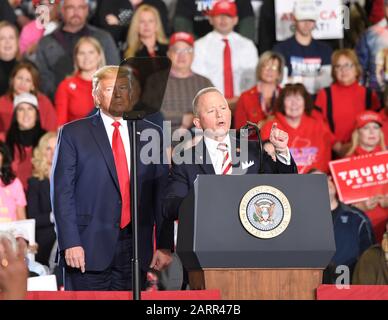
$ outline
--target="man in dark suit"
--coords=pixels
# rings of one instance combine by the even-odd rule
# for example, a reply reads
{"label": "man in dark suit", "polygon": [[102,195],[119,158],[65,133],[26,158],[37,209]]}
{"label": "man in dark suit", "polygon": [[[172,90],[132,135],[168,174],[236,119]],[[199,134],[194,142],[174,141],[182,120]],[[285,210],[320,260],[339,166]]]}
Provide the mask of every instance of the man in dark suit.
{"label": "man in dark suit", "polygon": [[[260,153],[255,142],[250,141],[244,144],[230,135],[231,111],[224,97],[216,88],[210,87],[199,91],[193,101],[194,124],[197,129],[203,130],[204,136],[194,147],[184,150],[180,155],[174,154],[176,162],[172,165],[164,208],[167,216],[174,220],[178,219],[178,213],[181,202],[188,194],[198,174],[259,174],[260,160]],[[275,149],[272,158],[264,151],[263,158],[263,165],[264,173],[297,173],[297,169],[287,146],[289,134],[277,128],[275,123],[270,134],[270,141]]]}
{"label": "man in dark suit", "polygon": [[[65,269],[65,290],[130,290],[132,286],[131,282],[132,236],[129,198],[130,190],[130,131],[127,122],[122,118],[123,112],[129,111],[136,86],[133,74],[130,69],[114,66],[106,66],[97,71],[93,77],[93,95],[95,103],[101,110],[94,115],[65,125],[60,131],[58,145],[53,165],[52,190],[52,205],[56,223],[58,241],[62,262]],[[162,208],[161,195],[166,186],[168,169],[166,165],[153,163],[146,165],[143,161],[137,160],[138,175],[139,227],[139,253],[142,279],[144,288],[146,272],[150,267],[160,271],[171,262],[172,233],[162,217]],[[160,130],[150,122],[138,121],[138,153],[146,142],[140,140],[140,133],[146,129]],[[153,229],[156,225],[156,239],[157,249],[153,255]],[[158,145],[159,150],[164,150]]]}

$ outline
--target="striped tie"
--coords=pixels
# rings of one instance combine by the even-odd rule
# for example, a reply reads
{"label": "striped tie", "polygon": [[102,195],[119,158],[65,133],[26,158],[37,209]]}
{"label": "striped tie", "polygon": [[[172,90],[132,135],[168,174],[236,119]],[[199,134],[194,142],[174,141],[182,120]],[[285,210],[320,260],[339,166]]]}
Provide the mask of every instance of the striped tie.
{"label": "striped tie", "polygon": [[217,147],[217,149],[223,152],[223,156],[222,169],[221,168],[222,175],[230,175],[232,172],[232,164],[227,147],[227,144],[223,143],[219,143]]}

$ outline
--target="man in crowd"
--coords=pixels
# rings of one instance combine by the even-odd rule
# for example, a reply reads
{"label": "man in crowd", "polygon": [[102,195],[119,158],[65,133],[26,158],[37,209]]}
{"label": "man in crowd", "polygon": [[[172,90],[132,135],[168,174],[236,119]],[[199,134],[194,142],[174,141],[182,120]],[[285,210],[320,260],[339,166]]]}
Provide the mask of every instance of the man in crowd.
{"label": "man in crowd", "polygon": [[233,31],[238,21],[237,5],[233,2],[222,1],[215,3],[210,13],[209,20],[214,30],[195,42],[195,50],[194,59],[192,67],[193,71],[208,78],[224,95],[233,109],[241,92],[245,91],[255,84],[255,71],[258,61],[258,53],[255,44],[250,40]]}
{"label": "man in crowd", "polygon": [[118,65],[120,61],[119,52],[112,38],[108,32],[87,24],[87,19],[89,11],[88,0],[62,0],[60,10],[62,15],[63,25],[59,27],[56,31],[42,38],[39,43],[36,54],[36,60],[40,73],[42,91],[52,99],[59,84],[64,78],[72,73],[74,69],[73,54],[73,50],[78,40],[84,36],[91,36],[96,38],[101,44],[105,54],[107,64]]}
{"label": "man in crowd", "polygon": [[[205,0],[201,1],[195,0],[178,0],[176,6],[174,25],[174,29],[177,31],[185,31],[194,34],[197,39],[204,36],[212,29],[208,19],[208,13],[218,1],[225,1],[225,0]],[[254,28],[251,27],[254,25],[254,15],[251,2],[246,0],[226,0],[230,2],[234,2],[237,7],[238,11],[239,22],[236,28],[241,35],[254,41]]]}
{"label": "man in crowd", "polygon": [[172,35],[170,39],[167,55],[171,60],[172,64],[162,106],[162,112],[166,121],[171,121],[171,131],[173,134],[175,130],[179,128],[182,122],[182,118],[185,113],[192,111],[192,101],[196,93],[201,89],[212,86],[212,83],[208,79],[193,72],[192,73],[191,67],[194,55],[194,36],[185,32],[177,32]]}
{"label": "man in crowd", "polygon": [[327,44],[313,39],[312,32],[315,27],[316,22],[318,18],[318,10],[313,0],[297,0],[294,7],[295,29],[295,35],[288,39],[279,43],[274,47],[274,51],[281,53],[285,57],[289,79],[289,82],[296,83],[303,83],[310,94],[316,94],[319,89],[326,87],[331,84],[331,58],[332,50]]}
{"label": "man in crowd", "polygon": [[[335,254],[332,258],[330,263],[324,271],[323,279],[323,283],[330,284],[335,284],[338,275],[336,271],[337,266],[348,266],[350,273],[350,280],[355,266],[359,258],[365,250],[375,243],[371,222],[365,214],[357,208],[349,206],[339,201],[337,195],[337,191],[331,176],[328,176],[327,180],[328,184],[329,192],[330,205],[333,222],[336,250]],[[312,169],[309,173],[316,174],[324,174],[318,170]]]}

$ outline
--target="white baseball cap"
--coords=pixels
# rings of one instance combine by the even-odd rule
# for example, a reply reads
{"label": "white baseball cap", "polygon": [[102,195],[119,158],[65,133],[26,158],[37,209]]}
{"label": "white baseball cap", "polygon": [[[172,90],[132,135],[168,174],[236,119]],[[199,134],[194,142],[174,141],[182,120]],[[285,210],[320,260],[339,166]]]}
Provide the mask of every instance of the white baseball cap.
{"label": "white baseball cap", "polygon": [[314,0],[297,0],[295,3],[293,13],[296,20],[311,20],[315,21],[318,20],[319,12]]}
{"label": "white baseball cap", "polygon": [[23,103],[27,103],[30,104],[35,107],[38,108],[38,101],[36,96],[30,93],[22,93],[20,94],[15,96],[13,102],[14,108],[16,108],[19,104]]}

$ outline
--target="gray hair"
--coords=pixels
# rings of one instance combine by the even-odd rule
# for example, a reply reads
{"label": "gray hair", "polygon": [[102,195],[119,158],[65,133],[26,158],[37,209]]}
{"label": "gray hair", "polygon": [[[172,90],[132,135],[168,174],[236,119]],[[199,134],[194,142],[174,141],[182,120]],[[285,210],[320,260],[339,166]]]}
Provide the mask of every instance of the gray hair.
{"label": "gray hair", "polygon": [[196,117],[199,115],[198,110],[199,101],[202,96],[210,92],[216,92],[220,94],[224,99],[227,105],[229,105],[228,104],[224,96],[221,92],[220,90],[215,87],[206,87],[197,92],[197,93],[194,98],[192,103],[193,113]]}

